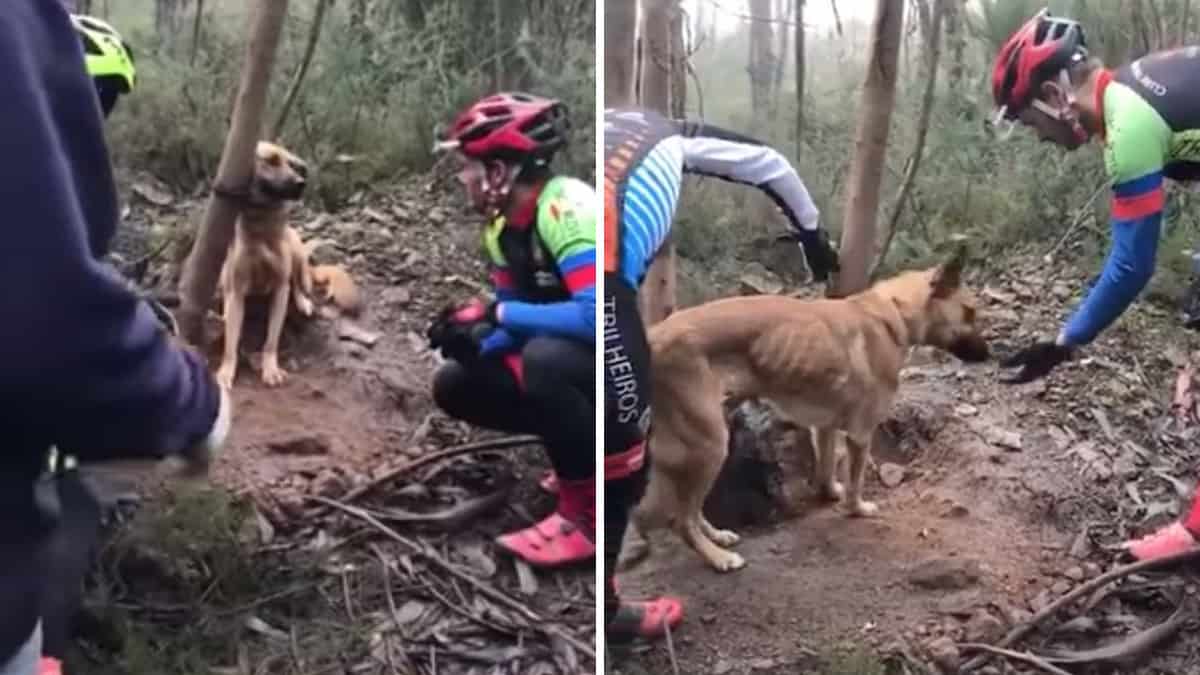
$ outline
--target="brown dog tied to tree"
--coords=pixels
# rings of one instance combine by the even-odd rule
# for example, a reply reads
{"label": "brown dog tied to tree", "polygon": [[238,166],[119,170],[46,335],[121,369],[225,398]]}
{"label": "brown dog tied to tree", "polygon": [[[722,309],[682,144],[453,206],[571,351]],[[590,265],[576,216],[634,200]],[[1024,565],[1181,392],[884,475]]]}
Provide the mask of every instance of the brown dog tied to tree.
{"label": "brown dog tied to tree", "polygon": [[221,272],[219,287],[222,298],[225,336],[223,357],[216,377],[224,387],[231,387],[236,375],[240,341],[245,314],[246,298],[253,296],[268,298],[270,303],[266,336],[262,352],[261,376],[264,383],[272,387],[282,385],[287,375],[278,362],[279,341],[291,298],[301,315],[310,316],[314,308],[312,298],[314,281],[326,283],[326,293],[342,310],[356,312],[360,302],[358,290],[345,270],[335,266],[310,267],[310,251],[296,230],[288,225],[287,204],[301,198],[307,181],[307,165],[280,145],[262,141],[257,144],[253,180],[242,205],[235,236]]}
{"label": "brown dog tied to tree", "polygon": [[703,504],[726,458],[729,435],[721,403],[728,396],[762,398],[789,420],[812,431],[815,457],[814,483],[832,500],[841,500],[845,491],[836,476],[839,442],[844,442],[850,459],[849,509],[852,515],[873,516],[879,507],[863,498],[863,480],[874,432],[886,418],[899,387],[900,373],[910,346],[932,345],[968,362],[986,361],[990,353],[976,322],[976,299],[960,282],[963,252],[949,262],[926,270],[905,272],[846,299],[803,300],[785,296],[763,295],[724,299],[679,311],[650,329],[654,418],[650,444],[651,470],[645,497],[635,511],[634,522],[643,536],[668,524],[717,571],[732,571],[746,564],[741,556],[725,548],[738,542],[738,534],[713,527],[702,514]]}

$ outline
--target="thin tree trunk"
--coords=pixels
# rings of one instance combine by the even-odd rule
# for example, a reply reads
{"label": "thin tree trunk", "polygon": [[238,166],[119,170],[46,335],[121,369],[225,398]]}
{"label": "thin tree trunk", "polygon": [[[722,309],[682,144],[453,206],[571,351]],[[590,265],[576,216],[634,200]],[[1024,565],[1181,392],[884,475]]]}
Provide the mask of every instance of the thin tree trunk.
{"label": "thin tree trunk", "polygon": [[200,42],[203,16],[204,0],[197,0],[194,16],[191,46],[191,50],[189,58],[189,65],[194,67],[198,52]]}
{"label": "thin tree trunk", "polygon": [[671,83],[670,100],[670,114],[678,119],[686,115],[686,98],[687,62],[688,56],[684,33],[685,28],[684,13],[678,0],[672,0],[670,72]]}
{"label": "thin tree trunk", "polygon": [[[217,172],[216,184],[230,190],[245,189],[252,177],[255,146],[260,137],[265,104],[281,32],[288,7],[288,0],[260,0],[246,51],[246,59],[230,128]],[[194,345],[200,345],[203,338],[203,320],[214,296],[220,270],[233,237],[239,209],[236,201],[214,194],[208,201],[203,221],[184,267],[180,285],[181,305],[178,317],[183,338]]]}
{"label": "thin tree trunk", "polygon": [[846,190],[846,209],[841,242],[841,269],[833,295],[846,296],[864,289],[868,281],[868,271],[873,251],[882,177],[892,112],[894,107],[899,54],[903,25],[903,3],[890,0],[877,0],[875,17],[872,28],[871,51],[862,92],[862,99],[855,137],[855,153]]}
{"label": "thin tree trunk", "polygon": [[1182,14],[1178,29],[1176,45],[1181,47],[1187,45],[1187,27],[1190,16],[1190,0],[1181,0],[1182,8]]}
{"label": "thin tree trunk", "polygon": [[750,82],[752,114],[756,127],[761,125],[765,118],[770,119],[770,92],[773,75],[773,63],[772,0],[750,0],[749,6],[752,19],[750,29],[748,72]]}
{"label": "thin tree trunk", "polygon": [[963,76],[966,39],[963,30],[961,0],[951,0],[944,4],[945,15],[944,20],[945,37],[951,52],[951,61],[949,69],[947,87],[956,100],[960,99],[959,92]]}
{"label": "thin tree trunk", "polygon": [[795,9],[795,18],[796,22],[794,47],[795,69],[796,113],[796,157],[802,156],[803,143],[805,98],[806,40],[804,25],[804,0],[796,0]]}
{"label": "thin tree trunk", "polygon": [[605,0],[604,11],[605,35],[605,62],[604,66],[605,96],[604,105],[608,107],[632,105],[635,101],[635,59],[637,24],[637,0]]}
{"label": "thin tree trunk", "polygon": [[504,59],[501,55],[503,51],[504,39],[503,34],[501,12],[501,0],[493,0],[492,6],[493,16],[494,64],[494,72],[493,91],[500,91],[504,89],[503,72]]}
{"label": "thin tree trunk", "polygon": [[[642,4],[642,21],[641,106],[667,115],[671,114],[671,10],[676,4],[676,0],[644,0]],[[643,286],[645,290],[642,299],[643,319],[648,327],[664,319],[674,311],[676,296],[675,250],[669,239],[663,245],[647,273]]]}
{"label": "thin tree trunk", "polygon": [[321,33],[325,16],[331,0],[317,0],[308,38],[302,59],[292,80],[278,115],[270,137],[277,140],[281,137],[291,110],[298,96],[314,55]]}
{"label": "thin tree trunk", "polygon": [[883,263],[887,255],[898,227],[900,219],[920,166],[935,98],[936,84],[940,54],[941,31],[945,5],[955,0],[934,0],[931,21],[927,35],[927,57],[925,83],[914,146],[901,183],[898,189],[886,227],[883,242],[871,273],[872,277]]}
{"label": "thin tree trunk", "polygon": [[782,81],[786,68],[786,56],[789,51],[789,40],[791,32],[783,22],[794,17],[794,0],[779,0],[776,15],[781,22],[778,29],[779,45],[774,61],[773,78],[771,89],[771,101],[772,119],[776,119],[781,102]]}
{"label": "thin tree trunk", "polygon": [[843,27],[837,5],[837,0],[830,0],[831,7],[835,23],[836,31],[839,38],[843,38]]}

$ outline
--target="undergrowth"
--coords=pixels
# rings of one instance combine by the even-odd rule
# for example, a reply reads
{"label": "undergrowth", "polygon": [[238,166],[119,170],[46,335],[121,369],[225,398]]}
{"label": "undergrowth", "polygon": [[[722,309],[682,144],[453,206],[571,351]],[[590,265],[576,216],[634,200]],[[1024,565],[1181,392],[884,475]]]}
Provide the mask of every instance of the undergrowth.
{"label": "undergrowth", "polygon": [[130,675],[193,674],[262,658],[264,635],[258,626],[307,626],[306,635],[320,630],[322,607],[318,594],[320,577],[316,558],[271,553],[259,544],[259,526],[249,506],[216,489],[186,489],[155,496],[152,506],[143,507],[130,522],[112,531],[99,554],[85,602],[101,631],[86,633],[68,663],[77,672]]}

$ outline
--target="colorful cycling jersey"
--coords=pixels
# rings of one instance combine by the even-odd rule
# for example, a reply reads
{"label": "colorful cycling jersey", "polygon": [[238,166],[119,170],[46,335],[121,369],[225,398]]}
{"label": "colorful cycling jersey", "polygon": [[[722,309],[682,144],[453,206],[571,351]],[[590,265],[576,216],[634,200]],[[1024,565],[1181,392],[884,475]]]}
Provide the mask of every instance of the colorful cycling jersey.
{"label": "colorful cycling jersey", "polygon": [[650,265],[669,234],[684,174],[704,175],[756,187],[768,194],[782,209],[801,242],[815,238],[820,214],[801,179],[782,154],[754,139],[710,125],[666,118],[651,111],[631,109],[606,109],[604,143],[605,273],[615,273],[636,289],[640,285]]}
{"label": "colorful cycling jersey", "polygon": [[532,227],[509,224],[503,216],[496,218],[485,231],[482,242],[492,268],[491,275],[497,299],[504,305],[501,314],[503,331],[497,331],[491,343],[485,344],[484,351],[498,351],[518,345],[525,338],[540,334],[555,334],[595,343],[595,270],[596,202],[594,189],[584,182],[563,176],[549,179],[539,194]]}
{"label": "colorful cycling jersey", "polygon": [[1150,54],[1114,71],[1101,71],[1096,84],[1096,103],[1104,122],[1105,163],[1112,185],[1113,197],[1111,206],[1112,248],[1101,276],[1063,330],[1068,344],[1088,344],[1127,308],[1153,275],[1165,198],[1163,178],[1189,182],[1200,180],[1200,47],[1187,47]]}

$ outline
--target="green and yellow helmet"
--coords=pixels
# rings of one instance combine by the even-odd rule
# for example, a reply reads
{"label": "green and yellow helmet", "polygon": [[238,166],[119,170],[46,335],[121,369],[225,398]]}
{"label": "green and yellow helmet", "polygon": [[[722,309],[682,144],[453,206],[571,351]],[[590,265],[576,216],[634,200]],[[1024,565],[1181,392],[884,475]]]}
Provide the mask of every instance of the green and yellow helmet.
{"label": "green and yellow helmet", "polygon": [[82,41],[87,71],[94,79],[114,82],[123,94],[131,92],[135,86],[136,74],[132,51],[119,34],[111,25],[104,21],[91,16],[72,14],[71,19]]}

